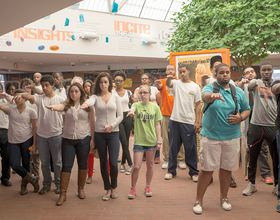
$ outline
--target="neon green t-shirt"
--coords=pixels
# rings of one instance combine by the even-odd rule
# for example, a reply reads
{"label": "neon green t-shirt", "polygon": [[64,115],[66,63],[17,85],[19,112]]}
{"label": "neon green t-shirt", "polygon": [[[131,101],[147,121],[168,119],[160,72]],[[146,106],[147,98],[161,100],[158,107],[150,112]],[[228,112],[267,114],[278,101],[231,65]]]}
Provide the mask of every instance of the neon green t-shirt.
{"label": "neon green t-shirt", "polygon": [[142,102],[136,102],[138,103],[133,103],[132,107],[136,108],[135,109],[135,114],[134,135],[134,145],[147,146],[155,146],[157,141],[156,126],[156,122],[162,119],[162,115],[159,106],[151,102],[147,105],[143,105]]}

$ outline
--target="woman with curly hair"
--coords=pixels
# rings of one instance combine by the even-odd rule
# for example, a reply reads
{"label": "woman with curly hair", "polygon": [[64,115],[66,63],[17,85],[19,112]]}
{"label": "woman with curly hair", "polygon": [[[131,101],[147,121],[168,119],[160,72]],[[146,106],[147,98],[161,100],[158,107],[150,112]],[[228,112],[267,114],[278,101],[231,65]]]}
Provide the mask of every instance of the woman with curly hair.
{"label": "woman with curly hair", "polygon": [[10,81],[6,83],[5,86],[6,93],[9,95],[14,96],[15,91],[19,88],[19,83],[15,81],[14,82]]}
{"label": "woman with curly hair", "polygon": [[[113,76],[115,84],[116,84],[116,89],[112,89],[112,93],[117,95],[120,97],[123,111],[123,119],[121,123],[119,125],[119,136],[123,151],[122,155],[122,159],[120,167],[120,172],[123,173],[125,172],[129,176],[132,172],[133,167],[129,149],[129,138],[133,123],[133,119],[130,117],[126,117],[129,111],[129,104],[132,104],[132,97],[131,99],[132,94],[131,91],[127,90],[123,88],[124,82],[126,80],[126,76],[124,72],[122,71],[116,71]],[[126,171],[125,169],[125,164],[127,160],[129,167]]]}

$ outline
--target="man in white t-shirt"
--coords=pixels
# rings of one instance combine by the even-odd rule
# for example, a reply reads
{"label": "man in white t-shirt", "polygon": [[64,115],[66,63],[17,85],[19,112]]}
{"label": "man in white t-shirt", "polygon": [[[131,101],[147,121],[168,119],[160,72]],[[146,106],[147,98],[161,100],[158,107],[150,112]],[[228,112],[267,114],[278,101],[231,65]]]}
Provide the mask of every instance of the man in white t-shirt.
{"label": "man in white t-shirt", "polygon": [[41,85],[40,81],[42,77],[41,73],[37,72],[35,73],[34,73],[33,77],[33,81],[35,84],[35,88],[42,90],[43,90]]}
{"label": "man in white t-shirt", "polygon": [[52,75],[55,80],[55,82],[54,93],[61,96],[66,100],[67,99],[66,90],[63,86],[63,78],[64,80],[62,72],[53,72],[53,74]]}
{"label": "man in white t-shirt", "polygon": [[54,93],[53,89],[55,81],[53,77],[49,75],[45,75],[41,78],[41,82],[44,94],[39,96],[37,95],[33,96],[27,93],[17,94],[13,99],[18,99],[23,98],[29,100],[31,104],[35,103],[38,108],[38,115],[37,138],[37,147],[40,155],[41,165],[43,177],[43,187],[38,193],[42,195],[45,194],[50,190],[52,181],[50,166],[50,156],[52,157],[54,170],[54,182],[56,186],[55,194],[60,194],[60,173],[62,165],[61,156],[61,138],[63,121],[61,112],[50,111],[45,107],[51,105],[56,105],[61,104],[64,100],[64,98]]}
{"label": "man in white t-shirt", "polygon": [[187,65],[183,64],[180,64],[178,69],[180,80],[171,80],[176,78],[172,75],[167,76],[166,84],[167,86],[173,94],[174,98],[174,104],[173,109],[168,127],[169,147],[170,145],[169,154],[168,172],[165,176],[165,179],[169,180],[176,176],[177,160],[177,156],[180,150],[182,143],[184,144],[185,154],[185,161],[189,169],[189,174],[193,181],[196,182],[198,181],[197,156],[197,148],[196,133],[199,127],[200,114],[201,110],[201,98],[200,87],[189,78],[190,71]]}

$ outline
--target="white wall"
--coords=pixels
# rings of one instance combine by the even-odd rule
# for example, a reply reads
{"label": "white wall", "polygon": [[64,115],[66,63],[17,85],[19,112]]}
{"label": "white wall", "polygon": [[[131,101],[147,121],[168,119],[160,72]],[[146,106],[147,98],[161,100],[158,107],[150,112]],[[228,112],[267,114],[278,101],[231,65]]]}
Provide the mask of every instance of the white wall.
{"label": "white wall", "polygon": [[[142,19],[116,15],[79,10],[72,10],[67,8],[53,14],[47,19],[41,19],[26,26],[4,35],[0,39],[0,50],[10,52],[54,53],[69,54],[99,55],[122,56],[151,57],[164,58],[167,56],[165,44],[167,40],[167,35],[173,23],[171,23]],[[99,39],[90,42],[85,40],[79,39],[79,35],[83,32],[94,32],[98,35]],[[145,38],[156,38],[158,42],[155,44],[142,46],[142,43]],[[117,31],[116,25],[118,21],[126,22],[126,25],[120,24],[121,30]],[[56,51],[51,51],[50,46],[57,46],[60,48]],[[65,21],[67,17],[69,20],[69,25],[65,27]],[[84,16],[84,22],[80,22],[80,16]],[[39,50],[38,46],[44,46],[45,50]],[[7,41],[11,41],[11,46],[7,46]],[[70,39],[73,34],[75,36],[75,40]],[[137,26],[137,33],[133,33]],[[105,43],[108,36],[109,42]],[[127,26],[123,32],[123,26]]]}

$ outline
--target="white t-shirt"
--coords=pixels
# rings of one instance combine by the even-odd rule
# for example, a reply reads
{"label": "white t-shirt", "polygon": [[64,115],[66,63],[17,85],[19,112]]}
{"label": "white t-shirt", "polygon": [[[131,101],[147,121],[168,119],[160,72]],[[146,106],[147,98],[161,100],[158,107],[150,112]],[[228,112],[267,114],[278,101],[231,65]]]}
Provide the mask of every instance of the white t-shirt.
{"label": "white t-shirt", "polygon": [[67,98],[66,91],[64,87],[63,87],[59,89],[55,88],[54,91],[54,93],[58,95],[63,97],[65,101]]}
{"label": "white t-shirt", "polygon": [[102,100],[100,96],[93,95],[85,102],[89,105],[87,106],[94,108],[95,110],[96,117],[95,132],[104,132],[103,129],[107,126],[111,125],[113,128],[113,132],[119,131],[119,125],[123,119],[123,111],[122,109],[120,97],[118,95],[112,94],[107,104]]}
{"label": "white t-shirt", "polygon": [[[151,95],[150,96],[151,102],[152,102],[156,104],[157,104],[156,100],[156,96],[159,92],[160,91],[156,88],[158,87],[150,86],[151,90]],[[141,88],[139,87],[135,89],[139,90]]]}
{"label": "white t-shirt", "polygon": [[68,109],[65,113],[65,125],[63,129],[63,133],[62,136],[63,138],[72,139],[83,139],[87,136],[91,136],[90,128],[89,113],[84,110],[80,109],[80,104],[77,109],[74,106]]}
{"label": "white t-shirt", "polygon": [[184,83],[180,80],[172,80],[173,84],[173,88],[168,87],[171,92],[173,93],[174,99],[174,104],[172,113],[170,119],[171,120],[179,122],[193,125],[195,121],[195,117],[194,104],[201,100],[201,95],[200,88],[197,84],[192,81],[189,83]]}
{"label": "white t-shirt", "polygon": [[40,84],[39,86],[36,86],[34,87],[43,91],[42,86]]}
{"label": "white t-shirt", "polygon": [[[8,115],[7,115],[2,111],[0,109],[0,128],[8,129],[9,125],[9,119]],[[2,98],[1,100],[0,98],[0,103],[4,105],[9,107],[8,103],[6,99]]]}
{"label": "white t-shirt", "polygon": [[33,136],[31,119],[38,119],[37,114],[35,110],[27,106],[21,114],[18,111],[17,106],[10,106],[9,109],[9,118],[10,120],[8,132],[8,142],[14,144],[22,143],[24,142]]}
{"label": "white t-shirt", "polygon": [[37,105],[38,109],[38,120],[37,133],[40,137],[44,138],[48,138],[60,135],[62,132],[63,121],[62,114],[61,112],[54,111],[48,110],[45,106],[53,105],[57,105],[61,104],[64,100],[64,98],[60,96],[56,95],[52,98],[48,98],[45,94],[41,95],[36,95],[34,96],[35,100],[35,104]]}
{"label": "white t-shirt", "polygon": [[27,106],[33,109],[37,112],[38,110],[37,106],[34,102],[34,104],[31,104],[29,100],[26,100],[26,106]]}
{"label": "white t-shirt", "polygon": [[128,93],[132,94],[131,93],[129,90],[126,90],[126,91],[123,97],[120,97],[114,88],[112,91],[112,94],[118,95],[120,98],[123,112],[128,112],[129,110],[129,106],[128,106],[130,99],[129,101],[129,97]]}

